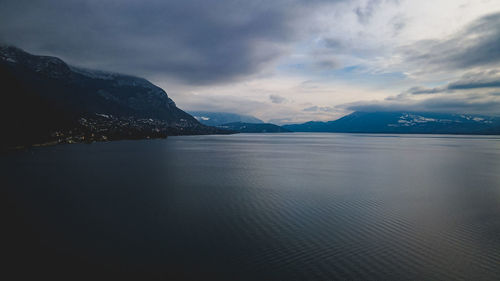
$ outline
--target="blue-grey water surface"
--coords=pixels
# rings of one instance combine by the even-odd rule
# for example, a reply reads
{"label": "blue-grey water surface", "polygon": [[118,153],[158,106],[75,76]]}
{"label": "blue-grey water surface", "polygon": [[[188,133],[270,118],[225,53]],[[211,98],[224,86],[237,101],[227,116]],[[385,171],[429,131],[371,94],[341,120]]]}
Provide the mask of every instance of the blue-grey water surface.
{"label": "blue-grey water surface", "polygon": [[482,136],[307,134],[244,134],[224,136],[198,136],[170,137],[165,140],[149,140],[51,146],[10,153],[0,157],[3,185],[2,191],[8,216],[4,223],[7,228],[10,259],[14,268],[56,278],[135,277],[139,279],[196,280],[498,280],[500,276],[500,137]]}

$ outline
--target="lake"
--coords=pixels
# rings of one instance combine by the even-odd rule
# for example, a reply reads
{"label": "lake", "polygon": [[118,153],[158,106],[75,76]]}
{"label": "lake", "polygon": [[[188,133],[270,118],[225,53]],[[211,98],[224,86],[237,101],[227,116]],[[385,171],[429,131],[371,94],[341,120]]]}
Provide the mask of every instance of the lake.
{"label": "lake", "polygon": [[63,279],[126,278],[176,280],[494,280],[500,277],[500,136],[321,134],[285,134],[252,134],[170,137],[165,140],[149,140],[51,146],[19,151],[0,156],[2,176],[2,219],[10,270],[20,278],[33,274]]}

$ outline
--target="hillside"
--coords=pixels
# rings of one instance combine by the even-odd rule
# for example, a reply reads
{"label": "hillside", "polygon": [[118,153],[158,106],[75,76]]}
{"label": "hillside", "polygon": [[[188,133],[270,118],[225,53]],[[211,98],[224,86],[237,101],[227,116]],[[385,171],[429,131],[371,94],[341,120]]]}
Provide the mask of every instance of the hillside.
{"label": "hillside", "polygon": [[163,90],[142,78],[114,73],[83,69],[70,66],[60,59],[55,57],[33,55],[12,46],[0,46],[0,72],[2,99],[0,120],[3,130],[2,146],[11,146],[28,145],[36,143],[55,142],[92,141],[96,140],[130,138],[163,137],[167,135],[225,133],[221,130],[203,125],[190,115],[178,108]]}

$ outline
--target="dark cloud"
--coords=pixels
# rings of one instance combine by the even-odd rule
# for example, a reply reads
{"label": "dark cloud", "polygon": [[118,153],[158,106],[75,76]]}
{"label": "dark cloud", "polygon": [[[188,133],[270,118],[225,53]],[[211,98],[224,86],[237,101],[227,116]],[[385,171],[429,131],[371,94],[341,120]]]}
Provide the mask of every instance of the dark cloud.
{"label": "dark cloud", "polygon": [[445,69],[459,70],[468,68],[490,66],[497,65],[500,61],[500,13],[496,13],[479,18],[461,31],[456,33],[449,37],[438,40],[426,40],[420,41],[410,46],[402,48],[403,55],[407,58],[407,62],[412,62],[424,68],[422,71]]}
{"label": "dark cloud", "polygon": [[324,107],[316,106],[313,106],[305,108],[304,107],[303,111],[308,112],[334,112],[335,110],[334,108],[326,106]]}
{"label": "dark cloud", "polygon": [[370,101],[358,102],[346,104],[338,106],[340,108],[353,111],[365,111],[369,112],[378,111],[404,111],[427,112],[471,113],[496,115],[500,115],[500,100],[495,92],[490,94],[482,94],[458,95],[439,97],[435,97],[422,100],[416,100]]}
{"label": "dark cloud", "polygon": [[492,70],[486,71],[465,74],[460,80],[451,83],[446,87],[451,90],[462,90],[484,88],[500,88],[500,71],[496,70]]}
{"label": "dark cloud", "polygon": [[369,47],[352,40],[342,40],[336,37],[322,36],[317,42],[316,49],[312,52],[312,56],[316,58],[325,58],[329,59],[335,68],[341,67],[341,63],[336,59],[332,59],[342,54],[351,55],[362,58],[367,58],[367,57],[380,55],[380,49],[374,48]]}
{"label": "dark cloud", "polygon": [[310,56],[311,61],[307,65],[310,70],[315,71],[328,71],[337,69],[341,67],[342,65],[336,57],[339,54],[349,49],[344,42],[335,38],[327,37],[323,37],[318,40],[316,48],[310,52]]}
{"label": "dark cloud", "polygon": [[431,94],[442,93],[442,92],[446,91],[446,88],[438,88],[440,87],[432,88],[427,88],[419,86],[417,86],[411,88],[404,92],[412,95]]}
{"label": "dark cloud", "polygon": [[500,80],[497,81],[483,82],[470,83],[460,84],[450,84],[448,87],[448,89],[459,90],[469,89],[484,88],[499,88],[500,86]]}
{"label": "dark cloud", "polygon": [[287,99],[279,95],[273,94],[272,93],[269,97],[269,99],[270,99],[272,103],[279,104],[283,103],[287,101]]}
{"label": "dark cloud", "polygon": [[312,106],[310,107],[304,108],[303,111],[310,112],[314,112],[318,111],[318,106]]}
{"label": "dark cloud", "polygon": [[[362,24],[368,24],[375,13],[377,9],[380,9],[381,4],[387,3],[398,4],[400,3],[400,0],[368,0],[365,4],[361,6],[357,6],[354,10],[354,12],[357,17],[358,21]],[[397,28],[402,28],[404,27],[404,23],[400,22],[394,27]]]}
{"label": "dark cloud", "polygon": [[420,86],[416,86],[409,89],[394,97],[388,97],[387,100],[395,100],[399,99],[406,98],[411,95],[435,94],[449,92],[447,93],[452,93],[456,91],[476,89],[489,88],[500,88],[500,71],[496,70],[472,72],[466,74],[456,81],[450,83],[442,87],[428,88]]}
{"label": "dark cloud", "polygon": [[382,0],[369,0],[364,7],[359,6],[354,9],[354,13],[355,13],[359,22],[363,24],[367,24],[372,17],[376,9],[381,4]]}
{"label": "dark cloud", "polygon": [[336,49],[344,49],[345,47],[345,43],[340,40],[339,39],[326,37],[327,38],[322,38],[320,41],[320,45],[328,49],[338,50]]}
{"label": "dark cloud", "polygon": [[18,46],[32,52],[59,56],[71,63],[84,66],[148,76],[166,75],[197,84],[226,82],[256,73],[282,54],[284,45],[295,37],[295,25],[312,6],[321,1],[283,0],[271,1],[191,0],[159,0],[143,1],[123,0],[119,1],[77,0],[58,1],[54,0],[5,0],[0,2],[0,41]]}
{"label": "dark cloud", "polygon": [[311,64],[313,70],[322,71],[326,71],[336,69],[340,67],[341,65],[339,62],[334,59],[330,58],[320,58],[322,59],[318,59]]}
{"label": "dark cloud", "polygon": [[391,26],[392,24],[393,32],[393,36],[397,36],[406,26],[407,19],[403,17],[400,15],[393,17],[390,22]]}

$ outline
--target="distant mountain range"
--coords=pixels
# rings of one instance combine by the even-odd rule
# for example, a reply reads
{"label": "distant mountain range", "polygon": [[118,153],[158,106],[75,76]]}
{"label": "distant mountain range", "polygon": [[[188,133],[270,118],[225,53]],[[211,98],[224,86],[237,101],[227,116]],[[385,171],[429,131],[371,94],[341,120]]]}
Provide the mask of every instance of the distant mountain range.
{"label": "distant mountain range", "polygon": [[289,130],[275,124],[267,123],[253,116],[237,114],[235,113],[202,111],[189,111],[197,120],[203,124],[211,126],[215,126],[222,129],[229,130],[241,133],[275,133],[290,132]]}
{"label": "distant mountain range", "polygon": [[196,111],[187,111],[192,115],[200,122],[205,125],[212,126],[217,126],[225,124],[237,122],[250,123],[264,123],[263,121],[255,117],[247,115],[243,115],[239,114],[222,112],[197,111]]}
{"label": "distant mountain range", "polygon": [[241,133],[276,133],[291,132],[291,131],[280,126],[274,124],[266,123],[250,123],[236,122],[232,122],[234,123],[229,123],[217,126],[220,127],[218,128],[234,131]]}
{"label": "distant mountain range", "polygon": [[89,70],[70,66],[60,59],[55,57],[33,55],[15,47],[0,45],[0,88],[2,93],[0,109],[0,123],[2,127],[2,147],[8,146],[29,145],[35,143],[89,141],[111,139],[157,137],[163,137],[167,135],[229,133],[226,131],[201,124],[192,116],[178,108],[163,90],[143,78],[101,71]]}
{"label": "distant mountain range", "polygon": [[301,124],[285,125],[282,127],[295,132],[335,132],[358,133],[389,133],[404,134],[408,133],[421,134],[500,134],[500,118],[496,117],[465,114],[432,113],[426,112],[355,112],[337,120],[325,122],[312,121]]}

